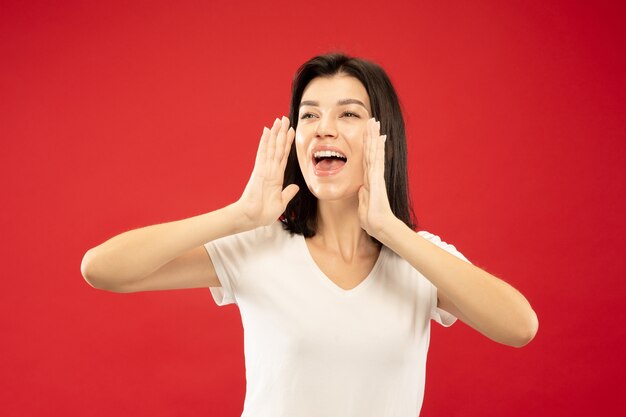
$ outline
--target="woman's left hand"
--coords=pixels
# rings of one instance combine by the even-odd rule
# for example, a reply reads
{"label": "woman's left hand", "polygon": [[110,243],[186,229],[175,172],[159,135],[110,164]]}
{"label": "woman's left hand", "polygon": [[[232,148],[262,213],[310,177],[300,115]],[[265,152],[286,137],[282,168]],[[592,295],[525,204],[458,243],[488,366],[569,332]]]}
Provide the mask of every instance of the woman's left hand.
{"label": "woman's left hand", "polygon": [[385,163],[385,147],[386,135],[380,135],[380,123],[373,118],[367,121],[364,137],[363,153],[364,183],[359,190],[358,194],[359,200],[359,207],[358,212],[361,227],[371,236],[376,238],[383,232],[385,225],[395,218],[390,206],[387,194],[384,175]]}

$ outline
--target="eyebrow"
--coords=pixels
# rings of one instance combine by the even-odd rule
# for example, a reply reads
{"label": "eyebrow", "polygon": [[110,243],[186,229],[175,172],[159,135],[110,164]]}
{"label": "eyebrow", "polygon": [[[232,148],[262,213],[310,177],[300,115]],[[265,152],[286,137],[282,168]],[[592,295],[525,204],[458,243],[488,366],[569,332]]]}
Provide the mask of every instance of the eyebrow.
{"label": "eyebrow", "polygon": [[[337,100],[337,105],[357,104],[363,106],[367,111],[367,108],[364,103],[357,99],[349,98],[347,99],[342,99],[338,101]],[[306,100],[301,102],[299,107],[301,107],[306,105],[311,106],[319,106],[319,102],[311,100]]]}

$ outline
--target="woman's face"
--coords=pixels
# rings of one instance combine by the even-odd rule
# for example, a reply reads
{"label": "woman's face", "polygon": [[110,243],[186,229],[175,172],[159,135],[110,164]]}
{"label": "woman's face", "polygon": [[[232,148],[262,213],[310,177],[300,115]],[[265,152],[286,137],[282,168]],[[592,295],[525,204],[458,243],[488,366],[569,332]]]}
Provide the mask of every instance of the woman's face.
{"label": "woman's face", "polygon": [[308,84],[303,93],[299,110],[295,141],[299,165],[309,189],[319,200],[336,200],[357,196],[358,191],[364,180],[363,155],[363,146],[366,124],[371,115],[371,107],[368,95],[362,83],[352,76],[342,74],[329,77],[316,77]]}

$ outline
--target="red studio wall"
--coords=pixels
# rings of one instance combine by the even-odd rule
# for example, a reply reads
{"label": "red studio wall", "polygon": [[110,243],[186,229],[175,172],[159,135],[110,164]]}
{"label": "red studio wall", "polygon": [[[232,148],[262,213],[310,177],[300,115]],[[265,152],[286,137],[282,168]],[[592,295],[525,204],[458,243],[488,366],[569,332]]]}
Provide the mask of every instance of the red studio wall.
{"label": "red studio wall", "polygon": [[200,416],[240,416],[245,392],[243,330],[236,306],[216,307],[207,288],[120,294],[93,289],[81,276],[80,263],[85,251],[124,231],[207,213],[237,200],[249,178],[262,128],[288,112],[291,77],[302,62],[321,52],[342,51],[377,62],[387,70],[400,96],[407,126],[411,194],[420,227],[442,237],[474,263],[522,291],[538,314],[540,326],[535,340],[520,350],[495,343],[460,322],[447,329],[433,323],[422,416],[617,416],[624,370],[624,251],[625,119],[624,6],[618,2],[523,1],[431,2],[322,2],[89,2],[3,1],[0,7],[0,114],[2,209],[0,219],[3,290],[0,294],[0,413],[4,416]]}

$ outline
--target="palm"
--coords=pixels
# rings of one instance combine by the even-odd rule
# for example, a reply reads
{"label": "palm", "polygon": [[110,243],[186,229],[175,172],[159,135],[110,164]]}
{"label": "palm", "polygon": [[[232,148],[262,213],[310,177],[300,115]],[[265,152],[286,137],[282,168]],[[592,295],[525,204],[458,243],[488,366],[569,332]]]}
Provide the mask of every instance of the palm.
{"label": "palm", "polygon": [[256,227],[270,224],[276,220],[285,209],[286,205],[298,191],[298,186],[292,184],[282,190],[284,172],[290,148],[296,133],[292,128],[288,130],[289,120],[284,117],[281,121],[277,118],[271,130],[264,128],[257,154],[254,169],[247,185],[239,201],[244,216]]}
{"label": "palm", "polygon": [[359,218],[362,228],[369,234],[375,237],[380,233],[388,219],[394,217],[389,204],[384,177],[384,154],[385,149],[386,135],[379,136],[379,124],[374,123],[371,118],[367,126],[364,139],[363,165],[364,167],[364,184],[359,191]]}

